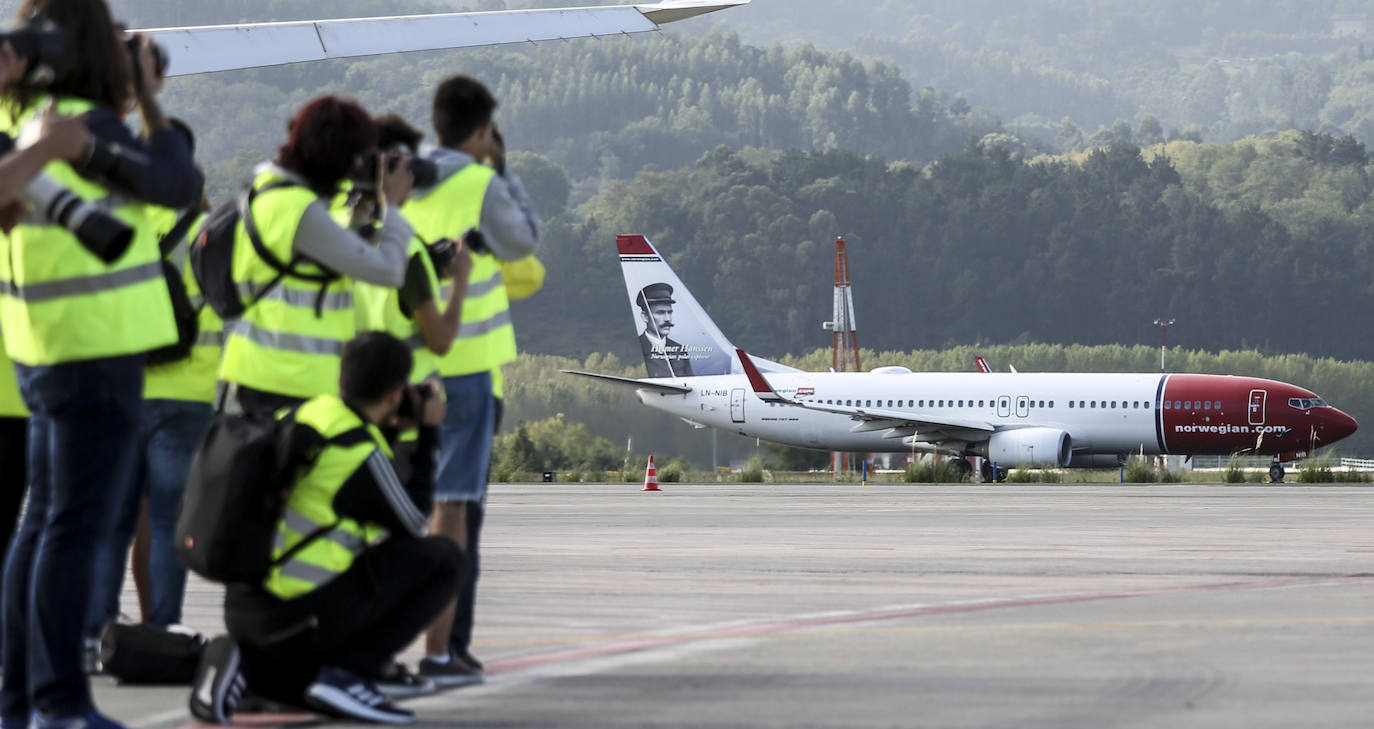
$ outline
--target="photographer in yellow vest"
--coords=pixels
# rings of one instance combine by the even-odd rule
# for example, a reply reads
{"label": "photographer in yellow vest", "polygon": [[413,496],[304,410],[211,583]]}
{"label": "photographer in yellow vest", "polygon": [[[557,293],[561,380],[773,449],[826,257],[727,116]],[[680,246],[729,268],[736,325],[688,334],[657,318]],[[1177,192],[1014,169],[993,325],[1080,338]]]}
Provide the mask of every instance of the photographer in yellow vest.
{"label": "photographer in yellow vest", "polygon": [[[83,625],[89,612],[97,553],[107,548],[117,503],[127,490],[142,404],[144,353],[174,341],[177,330],[146,205],[188,208],[202,183],[183,138],[169,126],[154,98],[159,82],[151,44],[143,38],[131,54],[102,0],[25,0],[16,11],[17,24],[44,15],[64,33],[72,71],[47,80],[21,79],[0,90],[0,131],[22,138],[41,110],[53,105],[60,114],[81,115],[96,149],[115,153],[116,163],[99,166],[93,154],[76,163],[51,162],[43,178],[117,219],[129,235],[99,236],[69,220],[80,236],[38,210],[0,240],[0,327],[30,419],[28,505],[6,559],[4,578],[4,679],[0,694],[0,719],[6,729],[28,726],[44,729],[81,725],[90,729],[110,729],[119,725],[96,711],[82,667]],[[135,138],[122,119],[136,102],[147,138]]]}
{"label": "photographer in yellow vest", "polygon": [[[292,484],[274,535],[271,566],[264,581],[229,584],[224,603],[228,634],[209,643],[196,672],[190,699],[191,714],[205,722],[228,723],[245,688],[263,697],[290,705],[306,705],[327,714],[360,721],[396,724],[413,722],[413,714],[392,704],[379,688],[396,656],[453,599],[462,562],[459,548],[447,536],[425,536],[426,519],[434,494],[434,464],[445,406],[433,381],[419,387],[407,385],[413,363],[407,345],[385,332],[365,332],[343,348],[338,395],[318,395],[283,417],[295,419],[280,437],[319,453]],[[404,480],[396,474],[392,443],[382,431],[419,429],[418,447],[413,450]]]}
{"label": "photographer in yellow vest", "polygon": [[424,157],[438,168],[434,185],[416,190],[402,210],[423,240],[466,239],[474,258],[457,338],[439,365],[449,406],[441,434],[441,449],[432,532],[453,537],[464,550],[468,561],[451,621],[446,614],[427,631],[426,656],[420,663],[420,673],[444,688],[482,681],[482,665],[470,652],[476,584],[479,571],[479,545],[496,410],[491,371],[516,358],[515,338],[500,262],[519,260],[533,254],[539,239],[539,222],[517,177],[506,169],[504,142],[492,118],[498,102],[484,85],[469,76],[455,76],[442,82],[436,92],[431,115],[439,146]]}
{"label": "photographer in yellow vest", "polygon": [[[381,159],[377,166],[377,192],[381,221],[376,246],[335,221],[329,208],[343,181],[364,167],[366,157],[376,158],[377,131],[369,115],[355,102],[327,96],[307,104],[291,121],[289,137],[274,161],[257,167],[249,204],[250,215],[240,220],[233,252],[233,277],[248,306],[241,318],[226,325],[226,346],[219,378],[226,383],[226,404],[254,416],[266,416],[317,395],[336,392],[340,351],[356,332],[353,287],[355,279],[395,289],[403,284],[408,246],[414,231],[395,208],[411,190],[411,175],[406,161],[393,165]],[[293,272],[284,275],[255,251],[246,227],[251,221],[265,250]]]}

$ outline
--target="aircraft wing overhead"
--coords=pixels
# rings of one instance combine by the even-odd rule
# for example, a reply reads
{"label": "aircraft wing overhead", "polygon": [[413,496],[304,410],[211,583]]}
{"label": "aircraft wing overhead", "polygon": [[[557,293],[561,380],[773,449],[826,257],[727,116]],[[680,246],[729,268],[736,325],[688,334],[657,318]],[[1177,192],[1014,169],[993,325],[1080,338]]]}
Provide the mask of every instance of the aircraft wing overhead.
{"label": "aircraft wing overhead", "polygon": [[990,433],[996,429],[991,423],[974,419],[954,418],[927,413],[916,413],[878,408],[835,405],[788,398],[775,391],[744,350],[737,350],[737,354],[755,394],[762,400],[782,403],[816,411],[847,415],[860,422],[859,430],[869,430],[903,428],[977,431]]}
{"label": "aircraft wing overhead", "polygon": [[137,30],[154,38],[169,51],[168,77],[288,64],[298,62],[419,51],[638,33],[658,30],[660,25],[744,4],[751,0],[670,0],[652,4],[529,10],[449,13],[425,15],[149,29]]}

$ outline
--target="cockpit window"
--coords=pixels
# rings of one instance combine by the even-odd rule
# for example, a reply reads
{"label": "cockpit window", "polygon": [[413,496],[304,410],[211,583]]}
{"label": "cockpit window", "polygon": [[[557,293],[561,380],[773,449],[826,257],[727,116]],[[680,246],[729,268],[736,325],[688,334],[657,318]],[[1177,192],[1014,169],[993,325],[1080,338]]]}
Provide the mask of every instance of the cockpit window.
{"label": "cockpit window", "polygon": [[1323,399],[1317,398],[1290,398],[1288,402],[1291,407],[1305,410],[1320,407],[1327,406],[1327,404]]}

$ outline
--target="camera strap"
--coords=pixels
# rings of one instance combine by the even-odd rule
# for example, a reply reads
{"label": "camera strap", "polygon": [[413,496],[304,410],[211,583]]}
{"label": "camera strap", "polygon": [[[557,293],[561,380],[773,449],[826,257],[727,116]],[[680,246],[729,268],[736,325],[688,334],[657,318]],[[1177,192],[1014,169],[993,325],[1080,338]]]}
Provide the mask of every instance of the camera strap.
{"label": "camera strap", "polygon": [[159,246],[162,258],[167,259],[183,239],[199,215],[199,211],[192,209],[184,211],[180,214],[173,227],[160,241]]}

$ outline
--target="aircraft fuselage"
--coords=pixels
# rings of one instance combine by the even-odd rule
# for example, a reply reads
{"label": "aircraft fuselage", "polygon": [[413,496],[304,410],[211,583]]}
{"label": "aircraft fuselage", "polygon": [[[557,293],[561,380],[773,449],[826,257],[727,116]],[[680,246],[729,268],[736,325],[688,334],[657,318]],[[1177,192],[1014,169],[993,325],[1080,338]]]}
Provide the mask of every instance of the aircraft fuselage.
{"label": "aircraft fuselage", "polygon": [[[1035,427],[1061,430],[1069,435],[1075,457],[1093,454],[1142,454],[1223,455],[1239,452],[1269,455],[1303,453],[1347,436],[1356,430],[1355,421],[1305,389],[1282,382],[1249,377],[1181,374],[973,373],[893,373],[771,373],[768,381],[784,397],[805,402],[842,405],[984,422],[999,431]],[[927,439],[920,431],[908,435],[886,427],[854,432],[860,425],[851,417],[756,399],[744,374],[660,380],[693,388],[685,395],[638,392],[642,403],[699,424],[797,447],[854,452],[902,452]],[[977,437],[937,431],[932,441],[976,451]]]}

